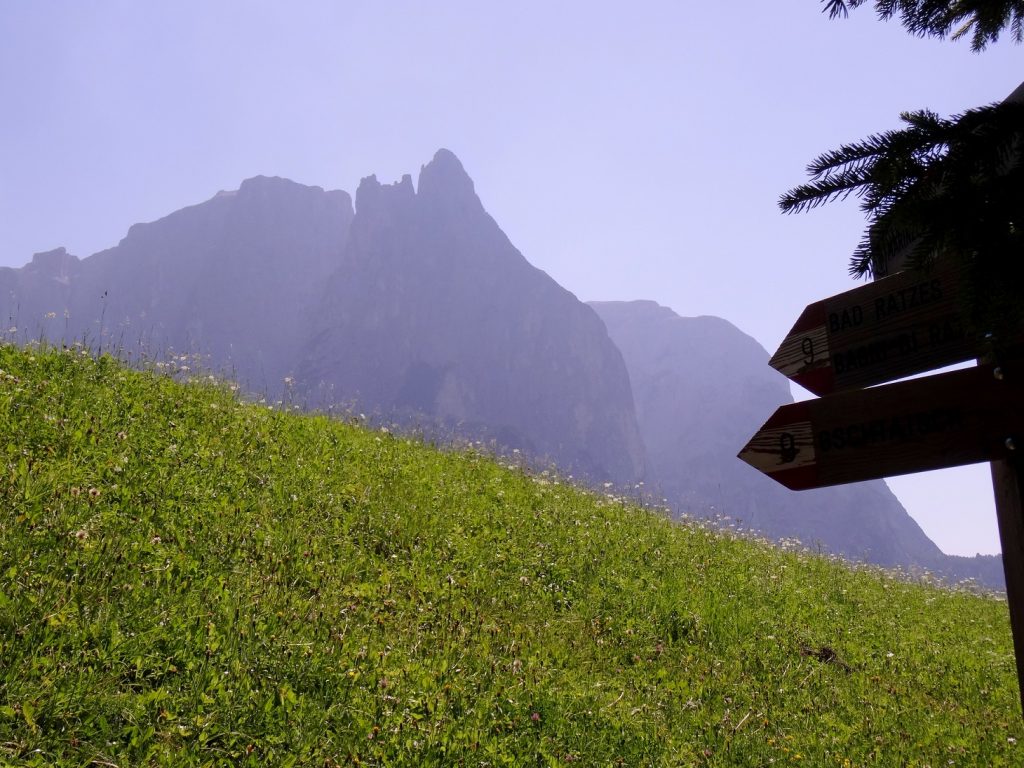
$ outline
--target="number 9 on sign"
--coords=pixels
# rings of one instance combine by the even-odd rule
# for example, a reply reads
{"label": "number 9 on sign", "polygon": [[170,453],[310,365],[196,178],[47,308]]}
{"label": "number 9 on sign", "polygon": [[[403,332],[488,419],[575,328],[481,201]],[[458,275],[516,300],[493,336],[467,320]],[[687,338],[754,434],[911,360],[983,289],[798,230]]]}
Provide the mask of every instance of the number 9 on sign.
{"label": "number 9 on sign", "polygon": [[794,435],[788,432],[784,432],[779,437],[779,455],[781,464],[791,463],[795,460],[799,450],[796,446]]}

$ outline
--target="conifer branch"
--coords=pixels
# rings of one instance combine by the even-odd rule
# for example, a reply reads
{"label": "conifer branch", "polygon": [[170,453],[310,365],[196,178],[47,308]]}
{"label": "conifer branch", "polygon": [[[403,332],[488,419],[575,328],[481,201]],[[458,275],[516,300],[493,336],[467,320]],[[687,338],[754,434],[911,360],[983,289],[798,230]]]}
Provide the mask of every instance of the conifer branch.
{"label": "conifer branch", "polygon": [[[1006,29],[1014,41],[1020,43],[1024,38],[1024,0],[874,0],[877,17],[886,22],[897,15],[906,30],[919,37],[930,36],[958,40],[970,35],[972,51],[979,52],[998,40],[1001,33]],[[823,0],[824,9],[831,19],[848,16],[850,10],[865,4],[870,0]]]}

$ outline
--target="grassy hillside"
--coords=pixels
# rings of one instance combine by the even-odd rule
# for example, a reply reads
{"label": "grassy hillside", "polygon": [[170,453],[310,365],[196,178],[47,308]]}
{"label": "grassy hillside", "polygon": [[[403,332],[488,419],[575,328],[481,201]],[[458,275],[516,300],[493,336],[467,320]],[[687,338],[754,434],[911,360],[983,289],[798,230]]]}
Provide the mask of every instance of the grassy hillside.
{"label": "grassy hillside", "polygon": [[21,351],[6,345],[0,358],[0,763],[36,765],[428,765],[933,766],[1022,765],[1024,738],[1005,603],[999,600],[905,583],[666,520],[656,514],[503,466],[473,451],[439,452],[411,440],[347,424],[240,403],[223,384],[182,384],[75,351]]}

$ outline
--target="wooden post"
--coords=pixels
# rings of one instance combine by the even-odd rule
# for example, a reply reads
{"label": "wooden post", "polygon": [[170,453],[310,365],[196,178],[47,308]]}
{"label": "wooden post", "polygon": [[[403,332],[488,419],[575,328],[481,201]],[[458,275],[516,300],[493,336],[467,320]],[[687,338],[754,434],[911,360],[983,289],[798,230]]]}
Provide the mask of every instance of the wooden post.
{"label": "wooden post", "polygon": [[[1023,435],[1007,430],[1006,447],[1010,449],[1002,458],[990,462],[995,507],[1000,540],[1008,606],[1018,677],[1019,694],[1024,717],[1024,491],[1024,452]],[[1024,375],[1023,355],[1020,346],[1007,353],[1007,349],[999,351],[995,339],[988,335],[989,347],[978,359],[979,365],[999,365],[995,370],[1014,378]]]}
{"label": "wooden post", "polygon": [[[997,519],[1000,537],[1008,606],[1010,615],[1022,709],[1024,716],[1024,508],[1022,488],[1024,481],[1024,460],[1021,455],[1024,450],[1024,435],[1008,436],[1007,440],[1016,440],[1015,449],[1007,458],[990,463]],[[1024,81],[1007,97],[1006,102],[1024,102]]]}
{"label": "wooden post", "polygon": [[1009,458],[991,462],[991,469],[1006,586],[1006,590],[1015,652],[1022,709],[1024,714],[1024,510],[1022,486],[1024,464],[1021,454],[1024,446],[1019,446]]}

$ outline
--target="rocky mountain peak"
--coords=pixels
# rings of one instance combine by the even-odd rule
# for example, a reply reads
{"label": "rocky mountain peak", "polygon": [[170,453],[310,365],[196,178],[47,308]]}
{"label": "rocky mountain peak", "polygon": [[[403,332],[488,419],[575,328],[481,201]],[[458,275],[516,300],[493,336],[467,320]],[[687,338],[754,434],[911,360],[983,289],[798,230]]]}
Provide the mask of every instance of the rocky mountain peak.
{"label": "rocky mountain peak", "polygon": [[241,183],[237,193],[218,193],[213,200],[234,199],[240,207],[261,209],[289,204],[307,208],[323,206],[340,208],[344,217],[349,218],[353,215],[351,197],[347,192],[339,190],[326,191],[321,187],[301,184],[282,177],[261,175],[247,179]]}
{"label": "rocky mountain peak", "polygon": [[414,205],[416,194],[410,174],[404,174],[400,181],[390,184],[380,184],[375,174],[363,178],[358,186],[356,194],[356,209],[362,219],[375,219],[387,211],[402,210],[408,210]]}
{"label": "rocky mountain peak", "polygon": [[[247,196],[271,193],[277,190],[284,190],[292,188],[297,188],[305,186],[282,177],[274,176],[257,175],[243,181],[240,185],[238,192],[239,196]],[[322,192],[322,189],[318,187],[310,187],[316,189]]]}
{"label": "rocky mountain peak", "polygon": [[58,273],[66,269],[69,263],[76,263],[80,260],[75,256],[68,253],[65,247],[59,247],[49,251],[37,253],[33,255],[30,265],[32,269],[38,270],[46,272]]}
{"label": "rocky mountain peak", "polygon": [[881,483],[861,488],[827,489],[796,498],[734,458],[754,427],[789,395],[787,381],[769,368],[767,351],[726,321],[709,317],[685,318],[652,301],[584,304],[525,259],[486,212],[456,155],[442,148],[420,171],[417,189],[410,174],[389,185],[369,175],[358,185],[356,214],[349,195],[263,175],[248,179],[236,189],[130,229],[122,244],[79,261],[62,248],[38,254],[22,269],[0,269],[0,318],[57,341],[88,338],[156,351],[197,351],[217,370],[231,370],[244,389],[315,406],[358,409],[385,423],[399,423],[438,437],[470,437],[498,450],[514,450],[581,479],[644,486],[680,509],[721,513],[771,535],[798,535],[809,543],[820,541],[839,552],[888,564],[942,565],[946,562]]}
{"label": "rocky mountain peak", "polygon": [[25,268],[27,275],[35,275],[39,279],[55,282],[66,286],[79,268],[80,261],[78,257],[68,253],[63,246],[49,251],[34,254],[30,263]]}
{"label": "rocky mountain peak", "polygon": [[437,151],[430,162],[421,167],[418,186],[418,194],[422,202],[431,209],[442,208],[453,212],[482,209],[482,205],[475,192],[474,184],[459,160],[451,151],[442,148]]}

